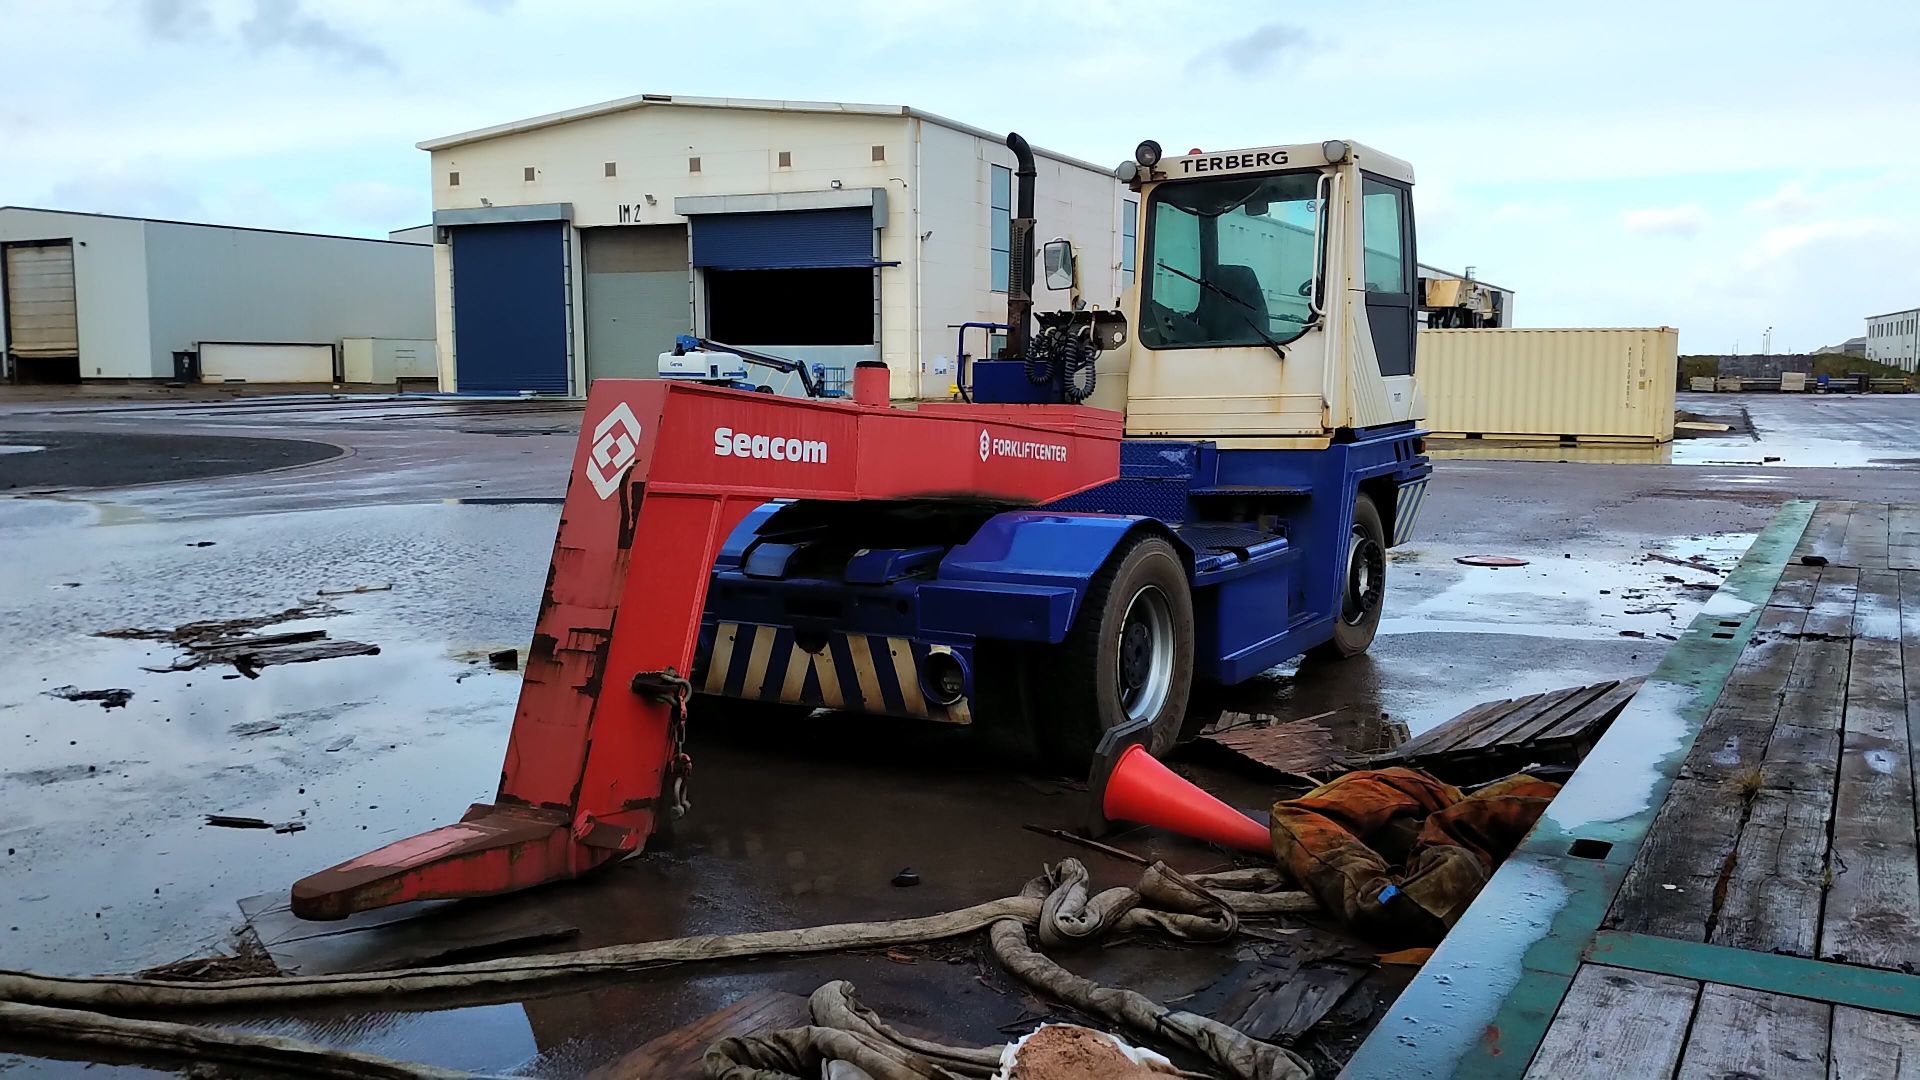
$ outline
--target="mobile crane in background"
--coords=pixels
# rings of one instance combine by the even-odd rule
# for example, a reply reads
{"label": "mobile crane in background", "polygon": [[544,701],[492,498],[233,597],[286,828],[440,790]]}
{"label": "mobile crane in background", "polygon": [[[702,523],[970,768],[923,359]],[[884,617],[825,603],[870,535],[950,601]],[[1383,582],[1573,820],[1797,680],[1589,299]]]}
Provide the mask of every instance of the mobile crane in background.
{"label": "mobile crane in background", "polygon": [[[1127,727],[1160,754],[1181,738],[1195,681],[1233,684],[1307,651],[1342,658],[1367,649],[1381,616],[1389,548],[1410,536],[1429,476],[1413,370],[1417,290],[1410,166],[1348,140],[1166,158],[1148,141],[1117,172],[1140,196],[1141,279],[1116,312],[1079,306],[1033,316],[1034,161],[1025,140],[1014,134],[1018,189],[1005,350],[971,367],[964,401],[891,408],[884,363],[856,367],[851,401],[788,398],[681,381],[599,380],[592,385],[497,797],[457,822],[306,877],[292,888],[293,912],[320,920],[405,901],[483,895],[566,878],[641,850],[658,823],[685,813],[691,765],[682,744],[695,694],[1017,728],[1057,764],[1083,769],[1106,731]],[[697,340],[676,345],[690,376],[738,382],[721,346]],[[1066,239],[1045,244],[1048,287],[1072,287],[1074,252]]]}

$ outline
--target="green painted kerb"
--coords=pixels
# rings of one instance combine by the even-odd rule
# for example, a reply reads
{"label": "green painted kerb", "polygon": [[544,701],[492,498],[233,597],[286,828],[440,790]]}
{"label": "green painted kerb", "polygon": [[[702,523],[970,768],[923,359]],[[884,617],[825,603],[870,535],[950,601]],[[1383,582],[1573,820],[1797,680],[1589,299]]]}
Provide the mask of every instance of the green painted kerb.
{"label": "green painted kerb", "polygon": [[1748,989],[1908,1016],[1920,1016],[1920,976],[1823,961],[1615,931],[1600,931],[1588,950],[1587,959],[1594,963],[1741,987]]}
{"label": "green painted kerb", "polygon": [[[1649,827],[1813,514],[1813,502],[1785,503],[1703,611],[1668,650],[1639,693],[1590,754],[1581,772],[1499,871],[1349,1063],[1342,1077],[1400,1080],[1412,1076],[1490,1080],[1523,1075],[1646,836]],[[1619,786],[1647,786],[1643,804],[1601,814],[1574,804],[1578,788],[1617,776]],[[1568,850],[1576,838],[1611,844],[1603,859],[1578,858]]]}

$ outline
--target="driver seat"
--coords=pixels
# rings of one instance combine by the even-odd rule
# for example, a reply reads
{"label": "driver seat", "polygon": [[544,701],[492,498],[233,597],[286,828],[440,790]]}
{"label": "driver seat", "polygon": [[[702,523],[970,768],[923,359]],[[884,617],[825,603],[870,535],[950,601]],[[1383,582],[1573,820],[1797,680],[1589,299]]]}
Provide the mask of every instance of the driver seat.
{"label": "driver seat", "polygon": [[1252,267],[1242,264],[1220,264],[1208,279],[1227,294],[1244,303],[1244,307],[1212,290],[1202,290],[1196,312],[1196,318],[1208,340],[1215,341],[1244,338],[1248,336],[1248,321],[1266,332],[1270,327],[1267,304],[1258,276]]}

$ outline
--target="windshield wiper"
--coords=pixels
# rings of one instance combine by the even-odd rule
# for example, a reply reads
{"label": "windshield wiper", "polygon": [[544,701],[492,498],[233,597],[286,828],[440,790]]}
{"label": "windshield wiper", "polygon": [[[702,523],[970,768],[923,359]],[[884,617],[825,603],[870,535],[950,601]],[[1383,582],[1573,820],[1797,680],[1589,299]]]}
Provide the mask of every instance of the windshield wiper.
{"label": "windshield wiper", "polygon": [[[1185,272],[1161,260],[1156,262],[1156,266],[1194,283],[1223,297],[1248,312],[1256,312],[1262,315],[1270,315],[1265,309],[1256,307],[1244,299],[1235,295],[1216,283]],[[1240,318],[1251,331],[1281,359],[1285,359],[1285,352],[1282,343],[1256,322],[1250,315],[1240,313]]]}

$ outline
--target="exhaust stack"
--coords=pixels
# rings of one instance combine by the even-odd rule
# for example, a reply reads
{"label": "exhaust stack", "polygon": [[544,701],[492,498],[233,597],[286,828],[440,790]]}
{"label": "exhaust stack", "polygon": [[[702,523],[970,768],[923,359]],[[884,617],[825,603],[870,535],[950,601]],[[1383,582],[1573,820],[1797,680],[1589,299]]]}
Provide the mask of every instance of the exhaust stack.
{"label": "exhaust stack", "polygon": [[1010,359],[1024,357],[1030,337],[1030,322],[1033,305],[1032,286],[1034,212],[1036,167],[1032,151],[1027,141],[1017,133],[1010,133],[1005,143],[1017,158],[1016,210],[1010,225],[1009,252],[1010,265],[1008,286],[1007,315],[1008,330],[1006,347],[1001,358]]}

